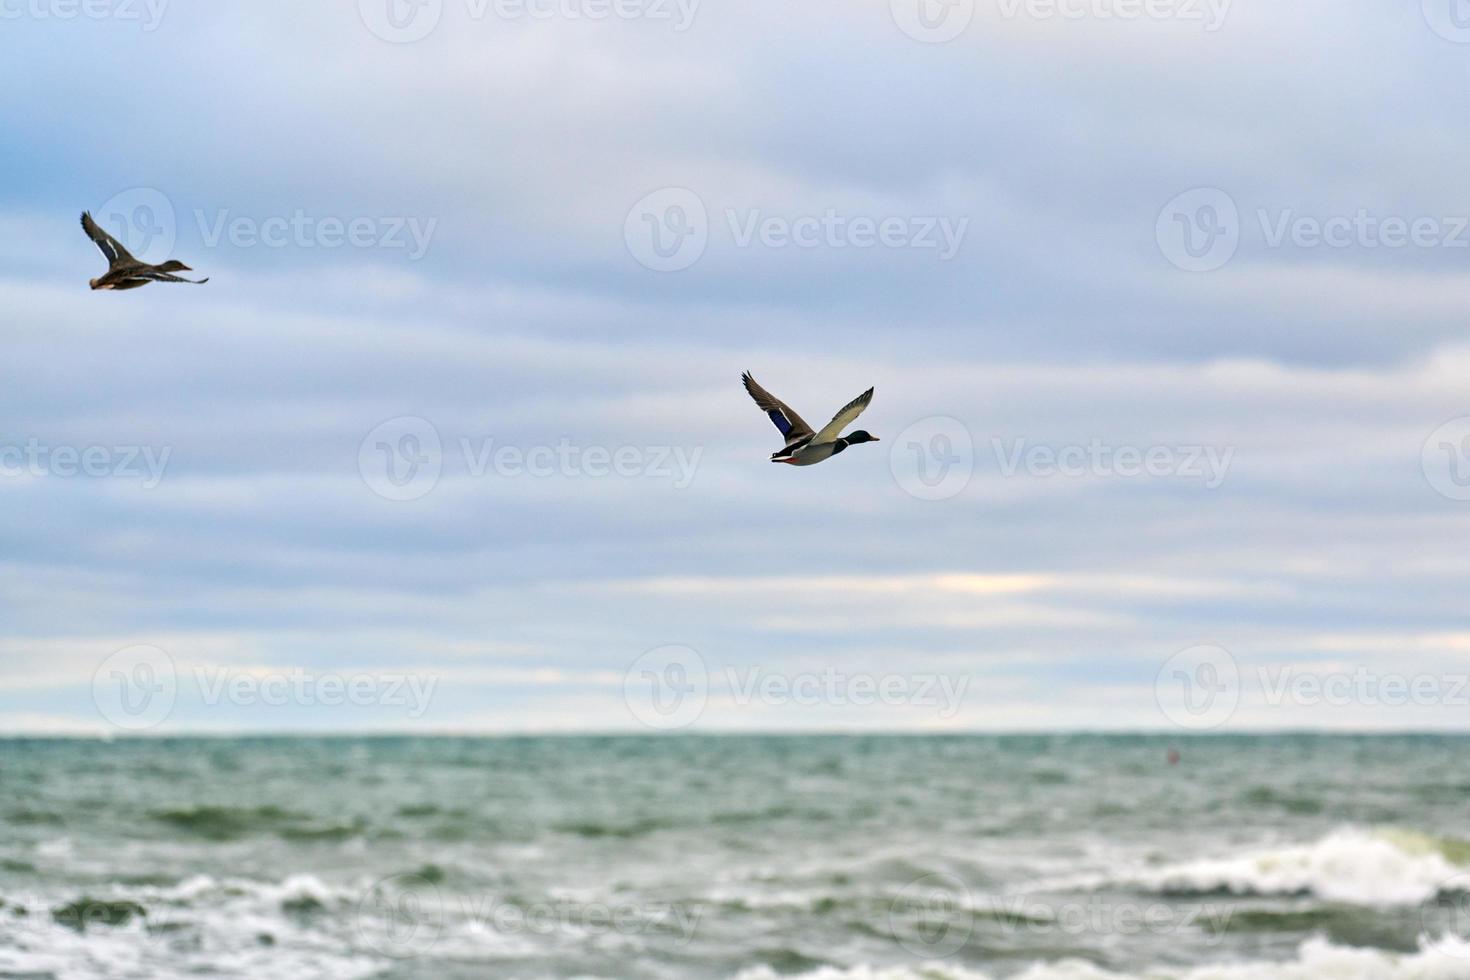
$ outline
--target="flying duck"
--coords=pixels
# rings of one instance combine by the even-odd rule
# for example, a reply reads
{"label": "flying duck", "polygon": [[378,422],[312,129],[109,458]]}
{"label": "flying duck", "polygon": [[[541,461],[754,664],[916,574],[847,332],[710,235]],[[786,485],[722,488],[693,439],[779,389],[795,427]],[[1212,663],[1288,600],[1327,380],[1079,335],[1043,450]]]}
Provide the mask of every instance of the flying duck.
{"label": "flying duck", "polygon": [[97,245],[109,262],[109,269],[103,276],[89,280],[91,290],[123,290],[137,288],[153,281],[201,284],[208,282],[208,278],[198,281],[186,279],[173,274],[182,271],[192,271],[189,267],[174,259],[156,265],[140,261],[130,254],[122,245],[95,222],[88,211],[81,214],[81,225],[88,237]]}
{"label": "flying duck", "polygon": [[819,463],[845,450],[849,445],[880,441],[865,430],[858,430],[843,438],[840,433],[865,410],[873,397],[874,389],[870,388],[841,409],[826,426],[816,432],[784,403],[770,394],[755,381],[748,371],[742,374],[743,386],[761,409],[766,412],[786,440],[784,449],[772,454],[771,461],[801,466]]}

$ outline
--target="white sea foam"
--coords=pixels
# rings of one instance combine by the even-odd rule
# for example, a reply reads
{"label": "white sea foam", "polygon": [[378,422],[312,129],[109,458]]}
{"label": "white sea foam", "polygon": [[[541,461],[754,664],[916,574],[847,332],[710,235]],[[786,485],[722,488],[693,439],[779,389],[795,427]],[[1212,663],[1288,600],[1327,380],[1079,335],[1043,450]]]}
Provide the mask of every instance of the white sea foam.
{"label": "white sea foam", "polygon": [[283,903],[307,901],[341,904],[351,893],[333,888],[309,874],[293,874],[277,882],[196,875],[174,885],[118,885],[85,890],[85,897],[97,900],[129,900],[144,906],[145,914],[111,926],[88,925],[84,930],[54,919],[53,910],[84,896],[72,891],[49,894],[6,893],[7,906],[25,910],[25,915],[0,915],[0,975],[52,976],[60,980],[135,978],[151,980],[184,980],[204,973],[243,976],[286,976],[327,980],[354,980],[381,971],[382,958],[357,951],[339,935],[299,925],[283,912]]}
{"label": "white sea foam", "polygon": [[[347,951],[329,938],[309,936],[282,923],[279,918],[243,915],[197,923],[203,935],[203,948],[194,948],[187,942],[176,944],[138,920],[112,927],[89,927],[84,933],[55,922],[45,911],[39,910],[22,919],[8,919],[0,929],[0,975],[54,977],[58,980],[187,980],[201,976],[275,976],[319,980],[359,980],[382,970],[380,960]],[[272,932],[281,942],[264,945],[257,938],[257,930]]]}
{"label": "white sea foam", "polygon": [[[1153,968],[1140,973],[1113,973],[1077,959],[1038,964],[1013,976],[1010,980],[1465,980],[1470,977],[1470,942],[1448,937],[1424,944],[1417,953],[1403,954],[1336,946],[1320,939],[1304,942],[1296,958],[1283,962],[1247,962],[1189,968]],[[998,980],[994,975],[943,963],[928,963],[921,966],[877,967],[862,966],[846,969],[827,967],[799,975],[795,980]],[[778,974],[763,966],[741,972],[735,980],[776,980]]]}
{"label": "white sea foam", "polygon": [[1311,894],[1323,900],[1376,907],[1417,905],[1432,899],[1455,879],[1465,882],[1465,870],[1448,857],[1455,845],[1411,831],[1342,829],[1312,843],[1262,849],[1232,857],[1203,859],[1123,876],[1122,882],[1162,892],[1207,893],[1223,891],[1239,895]]}

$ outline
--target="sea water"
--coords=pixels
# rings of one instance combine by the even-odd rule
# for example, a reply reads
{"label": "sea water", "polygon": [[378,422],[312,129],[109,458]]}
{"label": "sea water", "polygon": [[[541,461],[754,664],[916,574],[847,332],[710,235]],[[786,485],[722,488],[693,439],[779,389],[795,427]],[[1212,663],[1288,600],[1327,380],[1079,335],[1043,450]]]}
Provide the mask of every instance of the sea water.
{"label": "sea water", "polygon": [[240,738],[0,741],[0,976],[43,978],[468,978],[472,977],[969,978],[1045,980],[1453,980],[1470,976],[1470,739],[1451,737],[1072,737],[856,737]]}

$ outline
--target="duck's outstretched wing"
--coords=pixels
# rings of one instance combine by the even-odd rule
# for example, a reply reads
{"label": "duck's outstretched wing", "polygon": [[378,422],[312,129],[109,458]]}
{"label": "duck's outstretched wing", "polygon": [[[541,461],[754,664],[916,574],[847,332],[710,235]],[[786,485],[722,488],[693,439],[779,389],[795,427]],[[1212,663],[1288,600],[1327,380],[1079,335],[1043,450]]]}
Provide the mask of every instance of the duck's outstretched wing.
{"label": "duck's outstretched wing", "polygon": [[872,399],[874,392],[873,387],[868,390],[844,406],[823,429],[816,433],[812,440],[815,445],[835,441],[846,427],[853,423],[868,406]]}
{"label": "duck's outstretched wing", "polygon": [[787,448],[800,443],[810,440],[813,435],[812,428],[784,403],[773,396],[758,384],[748,371],[742,374],[742,381],[746,390],[761,409],[766,412],[785,439]]}
{"label": "duck's outstretched wing", "polygon": [[174,282],[194,284],[203,284],[209,281],[208,277],[201,280],[191,280],[169,273],[163,272],[156,270],[143,271],[138,273],[140,277],[159,282]]}
{"label": "duck's outstretched wing", "polygon": [[83,229],[88,236],[98,247],[107,259],[110,265],[116,265],[120,262],[133,262],[137,260],[112,236],[99,226],[88,212],[84,211],[81,216],[81,224]]}

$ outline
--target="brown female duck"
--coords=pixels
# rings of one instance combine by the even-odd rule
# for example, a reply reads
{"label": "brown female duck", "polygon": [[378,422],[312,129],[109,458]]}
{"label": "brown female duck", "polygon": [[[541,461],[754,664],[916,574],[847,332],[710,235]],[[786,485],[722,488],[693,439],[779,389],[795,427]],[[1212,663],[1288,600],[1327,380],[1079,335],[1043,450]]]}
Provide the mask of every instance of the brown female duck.
{"label": "brown female duck", "polygon": [[153,281],[201,284],[208,282],[208,278],[196,281],[186,279],[173,274],[182,271],[193,271],[178,260],[170,260],[160,264],[145,263],[135,258],[122,245],[95,222],[89,212],[82,212],[81,223],[86,233],[109,261],[109,267],[105,275],[88,281],[92,290],[121,290],[137,288]]}

